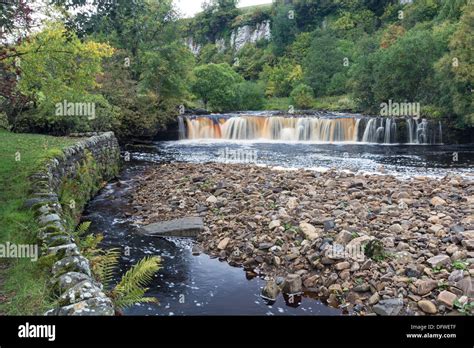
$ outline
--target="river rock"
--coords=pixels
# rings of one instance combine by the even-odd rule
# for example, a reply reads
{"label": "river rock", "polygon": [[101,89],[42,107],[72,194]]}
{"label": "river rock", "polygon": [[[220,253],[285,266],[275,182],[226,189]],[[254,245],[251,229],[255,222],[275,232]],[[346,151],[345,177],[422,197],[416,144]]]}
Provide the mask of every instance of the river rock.
{"label": "river rock", "polygon": [[276,228],[281,226],[281,221],[279,220],[274,220],[272,221],[271,221],[268,227],[270,230],[274,230]]}
{"label": "river rock", "polygon": [[166,221],[159,222],[151,224],[145,226],[140,230],[143,234],[151,236],[165,236],[188,237],[197,237],[204,229],[204,225],[202,217],[188,217]]}
{"label": "river rock", "polygon": [[338,263],[335,265],[335,269],[339,271],[347,269],[349,269],[351,265],[349,262],[345,261],[343,262]]}
{"label": "river rock", "polygon": [[301,222],[299,226],[306,239],[312,241],[317,238],[319,237],[319,234],[317,232],[316,228],[312,225],[308,223],[304,222]]}
{"label": "river rock", "polygon": [[295,197],[290,197],[286,205],[288,209],[293,210],[297,208],[298,204],[298,199]]}
{"label": "river rock", "polygon": [[446,201],[439,197],[435,196],[430,201],[431,205],[435,206],[442,206],[446,205]]}
{"label": "river rock", "polygon": [[428,314],[435,314],[437,313],[437,309],[435,305],[430,301],[428,300],[420,300],[418,303],[418,307],[424,312]]}
{"label": "river rock", "polygon": [[208,203],[214,204],[217,203],[218,199],[213,195],[212,195],[210,196],[206,199],[207,204]]}
{"label": "river rock", "polygon": [[453,308],[454,301],[456,300],[457,296],[454,294],[446,290],[444,290],[439,294],[437,298],[438,302],[439,302],[445,305],[450,308]]}
{"label": "river rock", "polygon": [[368,304],[372,306],[376,304],[380,301],[380,294],[379,296],[378,292],[376,292],[369,298],[368,303]]}
{"label": "river rock", "polygon": [[417,294],[422,296],[427,294],[437,287],[438,286],[438,282],[435,280],[429,279],[431,280],[419,280],[415,283],[417,291]]}
{"label": "river rock", "polygon": [[394,234],[399,234],[403,232],[403,229],[401,225],[399,224],[394,224],[389,227],[389,231]]}
{"label": "river rock", "polygon": [[280,289],[274,280],[269,280],[266,284],[262,291],[262,297],[270,301],[276,301],[277,298],[280,292]]}
{"label": "river rock", "polygon": [[230,241],[230,238],[228,237],[226,237],[222,239],[219,243],[217,247],[220,250],[225,250],[227,247]]}
{"label": "river rock", "polygon": [[403,300],[399,298],[392,298],[394,299],[390,299],[380,300],[379,303],[374,306],[373,307],[373,311],[377,314],[383,316],[394,316],[399,315],[403,307]]}
{"label": "river rock", "polygon": [[335,242],[339,244],[345,245],[350,242],[352,238],[352,234],[349,231],[343,230],[337,235]]}
{"label": "river rock", "polygon": [[446,265],[450,263],[450,257],[446,255],[436,255],[436,256],[429,258],[426,262],[428,263],[434,268]]}
{"label": "river rock", "polygon": [[282,291],[283,292],[287,294],[297,294],[301,292],[302,290],[302,281],[301,276],[300,276],[296,274],[288,274],[286,277],[284,282],[281,287]]}

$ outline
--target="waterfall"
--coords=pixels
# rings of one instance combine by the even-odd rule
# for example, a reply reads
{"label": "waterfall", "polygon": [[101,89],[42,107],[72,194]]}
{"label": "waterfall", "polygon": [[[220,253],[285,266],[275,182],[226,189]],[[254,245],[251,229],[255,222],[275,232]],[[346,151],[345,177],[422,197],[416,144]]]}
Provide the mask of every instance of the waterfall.
{"label": "waterfall", "polygon": [[184,122],[184,120],[182,116],[178,116],[178,125],[179,139],[181,140],[186,139],[186,128]]}
{"label": "waterfall", "polygon": [[[186,116],[180,116],[178,120],[180,137],[192,139],[263,140],[329,142],[327,143],[340,142],[381,143],[385,144],[404,143],[417,144],[440,143],[442,135],[442,129],[441,124],[433,125],[425,119],[421,120],[409,118],[401,119],[386,117],[334,116],[311,116],[291,117],[266,115],[234,115]],[[406,129],[406,134],[398,134],[400,130]]]}

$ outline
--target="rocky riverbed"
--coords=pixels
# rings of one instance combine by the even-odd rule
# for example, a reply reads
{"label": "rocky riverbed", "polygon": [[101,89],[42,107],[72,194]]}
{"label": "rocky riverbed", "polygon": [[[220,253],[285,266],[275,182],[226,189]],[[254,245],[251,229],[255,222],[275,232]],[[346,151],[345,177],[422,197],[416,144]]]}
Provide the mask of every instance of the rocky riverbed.
{"label": "rocky riverbed", "polygon": [[303,170],[278,170],[254,165],[173,163],[150,167],[141,180],[131,202],[138,224],[146,224],[189,216],[201,216],[205,223],[204,231],[198,236],[196,249],[257,274],[264,274],[269,278],[262,295],[272,301],[281,291],[287,296],[297,296],[304,291],[314,292],[331,306],[341,308],[360,315],[378,314],[383,315],[452,314],[472,313],[474,261],[474,183],[472,178],[451,175],[441,179],[415,177],[403,181],[389,175],[360,175],[332,170],[323,173]]}

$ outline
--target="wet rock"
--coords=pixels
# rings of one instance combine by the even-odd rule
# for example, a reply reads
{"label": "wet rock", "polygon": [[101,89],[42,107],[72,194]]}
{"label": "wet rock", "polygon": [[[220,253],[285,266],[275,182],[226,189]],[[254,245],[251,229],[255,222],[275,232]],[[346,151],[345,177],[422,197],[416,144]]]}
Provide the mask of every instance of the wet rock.
{"label": "wet rock", "polygon": [[418,307],[424,312],[428,314],[435,314],[437,313],[437,309],[436,307],[431,301],[427,300],[422,300],[418,302]]}
{"label": "wet rock", "polygon": [[266,284],[262,291],[262,297],[270,301],[276,301],[277,298],[280,292],[280,289],[275,281],[271,280],[266,282]]}
{"label": "wet rock", "polygon": [[192,250],[192,255],[196,256],[200,255],[202,251],[200,247],[197,245],[193,245]]}
{"label": "wet rock", "polygon": [[282,291],[283,292],[287,294],[296,294],[301,292],[302,290],[302,281],[301,276],[300,276],[296,274],[288,274],[284,282],[281,287]]}
{"label": "wet rock", "polygon": [[453,308],[454,301],[456,300],[457,296],[451,292],[444,290],[439,294],[437,298],[438,302],[439,302],[450,308]]}
{"label": "wet rock", "polygon": [[446,255],[436,255],[436,256],[429,258],[426,262],[428,263],[434,268],[446,265],[450,263],[450,257]]}
{"label": "wet rock", "polygon": [[300,222],[299,226],[305,238],[311,241],[319,237],[319,235],[317,232],[316,228],[312,225],[308,223],[304,222]]}
{"label": "wet rock", "polygon": [[142,227],[141,232],[146,235],[153,236],[166,236],[189,237],[195,237],[204,230],[204,225],[202,217],[187,217],[178,219],[177,219],[150,224]]}
{"label": "wet rock", "polygon": [[399,298],[393,298],[395,299],[390,299],[380,300],[379,303],[374,306],[373,307],[373,311],[377,314],[383,316],[394,316],[399,315],[403,307],[403,300]]}

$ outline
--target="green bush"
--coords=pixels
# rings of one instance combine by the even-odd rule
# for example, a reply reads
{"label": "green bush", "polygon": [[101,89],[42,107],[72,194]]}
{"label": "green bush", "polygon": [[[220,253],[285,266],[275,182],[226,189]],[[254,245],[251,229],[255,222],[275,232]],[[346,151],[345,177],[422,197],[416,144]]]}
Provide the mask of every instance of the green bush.
{"label": "green bush", "polygon": [[314,101],[314,93],[310,86],[303,84],[299,84],[291,93],[290,95],[291,101],[296,107],[302,109],[306,109],[311,108],[312,105]]}
{"label": "green bush", "polygon": [[265,98],[264,91],[261,85],[253,82],[246,81],[237,85],[238,95],[238,110],[263,110],[265,103]]}

